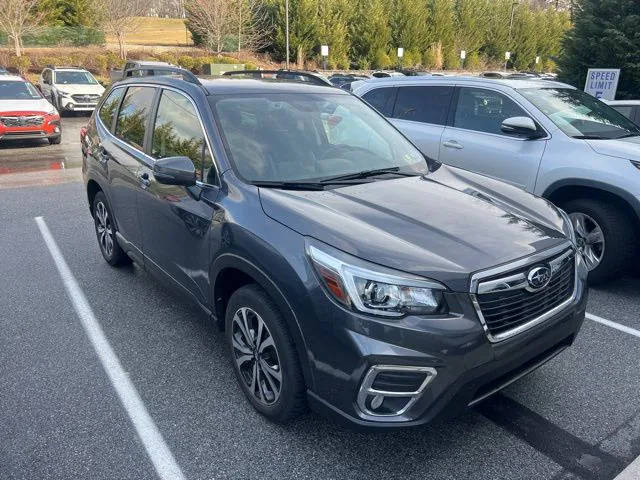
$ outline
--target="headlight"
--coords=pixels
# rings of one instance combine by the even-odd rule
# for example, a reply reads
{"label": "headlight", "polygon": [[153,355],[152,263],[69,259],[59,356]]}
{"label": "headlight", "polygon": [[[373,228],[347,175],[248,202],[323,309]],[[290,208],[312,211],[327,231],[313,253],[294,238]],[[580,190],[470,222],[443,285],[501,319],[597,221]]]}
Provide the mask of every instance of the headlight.
{"label": "headlight", "polygon": [[565,225],[564,226],[564,231],[574,245],[577,245],[577,239],[575,230],[572,222],[568,214],[562,209],[558,208],[560,214],[564,220]]}
{"label": "headlight", "polygon": [[327,290],[335,300],[346,306],[365,313],[393,317],[397,317],[409,314],[424,315],[445,313],[446,307],[443,296],[446,287],[440,283],[420,277],[391,270],[350,256],[342,252],[332,250],[333,255],[313,245],[307,245],[307,252],[315,269]]}

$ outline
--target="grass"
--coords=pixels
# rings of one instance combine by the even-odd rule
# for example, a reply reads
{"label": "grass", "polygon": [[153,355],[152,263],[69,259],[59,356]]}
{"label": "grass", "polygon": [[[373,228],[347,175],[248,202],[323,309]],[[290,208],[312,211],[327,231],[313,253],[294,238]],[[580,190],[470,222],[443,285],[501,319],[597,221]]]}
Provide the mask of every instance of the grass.
{"label": "grass", "polygon": [[[192,39],[190,34],[187,30],[183,19],[175,18],[141,17],[139,20],[139,27],[125,38],[128,45],[193,45]],[[107,35],[106,39],[107,43],[118,43],[115,37]]]}

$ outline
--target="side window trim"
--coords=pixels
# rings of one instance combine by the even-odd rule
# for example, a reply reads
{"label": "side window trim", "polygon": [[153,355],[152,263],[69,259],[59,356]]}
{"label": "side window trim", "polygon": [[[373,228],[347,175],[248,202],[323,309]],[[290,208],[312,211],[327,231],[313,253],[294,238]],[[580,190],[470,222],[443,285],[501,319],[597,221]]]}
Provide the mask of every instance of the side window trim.
{"label": "side window trim", "polygon": [[198,180],[195,183],[201,186],[207,186],[220,187],[220,170],[217,165],[216,160],[207,131],[204,126],[201,113],[195,101],[185,92],[178,89],[163,86],[157,90],[159,90],[155,99],[150,117],[151,121],[149,131],[150,135],[148,139],[145,139],[145,152],[151,159],[151,148],[155,126],[159,105],[162,95],[165,90],[171,91],[179,94],[185,97],[191,104],[193,106],[199,121],[200,128],[203,134],[212,162],[212,167],[215,169],[216,177],[218,184],[211,184]]}
{"label": "side window trim", "polygon": [[465,131],[511,139],[521,141],[528,141],[527,139],[515,137],[510,135],[493,133],[457,127],[454,124],[455,117],[458,107],[458,102],[460,93],[463,88],[468,88],[486,90],[502,95],[511,101],[524,111],[531,120],[533,120],[538,129],[545,133],[544,137],[538,138],[535,140],[548,140],[551,136],[549,133],[529,110],[517,100],[507,93],[496,89],[485,86],[471,85],[465,85],[457,84],[454,91],[455,103],[450,106],[450,116],[447,120],[447,127],[453,128],[461,131]]}

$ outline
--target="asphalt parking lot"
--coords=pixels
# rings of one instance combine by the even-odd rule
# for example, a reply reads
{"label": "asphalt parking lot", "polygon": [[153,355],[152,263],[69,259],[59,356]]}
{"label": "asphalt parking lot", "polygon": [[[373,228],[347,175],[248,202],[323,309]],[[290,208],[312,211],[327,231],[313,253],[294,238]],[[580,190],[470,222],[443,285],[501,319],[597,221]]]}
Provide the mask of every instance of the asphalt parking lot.
{"label": "asphalt parking lot", "polygon": [[[84,117],[63,118],[64,136],[60,147],[23,143],[0,146],[0,439],[0,479],[9,479],[254,479],[613,479],[640,454],[640,275],[630,275],[591,291],[587,319],[575,344],[543,367],[458,418],[417,429],[378,433],[354,432],[335,425],[312,413],[287,426],[273,425],[255,413],[243,397],[232,372],[222,335],[212,328],[198,309],[162,286],[136,266],[113,270],[100,256],[78,171],[80,156],[77,140]],[[87,305],[154,424],[181,475],[169,476],[149,460],[159,453],[149,451],[127,413],[93,346],[78,308],[45,241],[35,217],[41,218]]]}

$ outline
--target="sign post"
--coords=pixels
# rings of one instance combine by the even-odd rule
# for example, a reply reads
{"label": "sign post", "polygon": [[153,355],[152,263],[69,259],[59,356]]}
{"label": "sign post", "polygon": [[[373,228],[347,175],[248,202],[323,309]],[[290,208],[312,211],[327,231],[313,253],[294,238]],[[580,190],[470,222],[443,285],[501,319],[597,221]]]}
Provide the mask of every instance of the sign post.
{"label": "sign post", "polygon": [[594,68],[588,70],[584,91],[589,94],[599,99],[611,100],[615,100],[616,93],[620,74],[620,69],[602,68]]}
{"label": "sign post", "polygon": [[460,55],[461,62],[460,64],[460,68],[463,69],[464,67],[464,62],[466,58],[466,52],[465,50],[461,50]]}
{"label": "sign post", "polygon": [[404,55],[404,48],[402,47],[398,47],[397,52],[398,62],[400,69],[402,66],[402,59]]}
{"label": "sign post", "polygon": [[327,70],[327,61],[329,53],[329,46],[327,45],[321,45],[321,54],[323,61],[323,70]]}
{"label": "sign post", "polygon": [[506,72],[507,68],[508,60],[509,60],[511,56],[511,52],[510,51],[506,51],[505,54],[505,64],[504,69]]}

